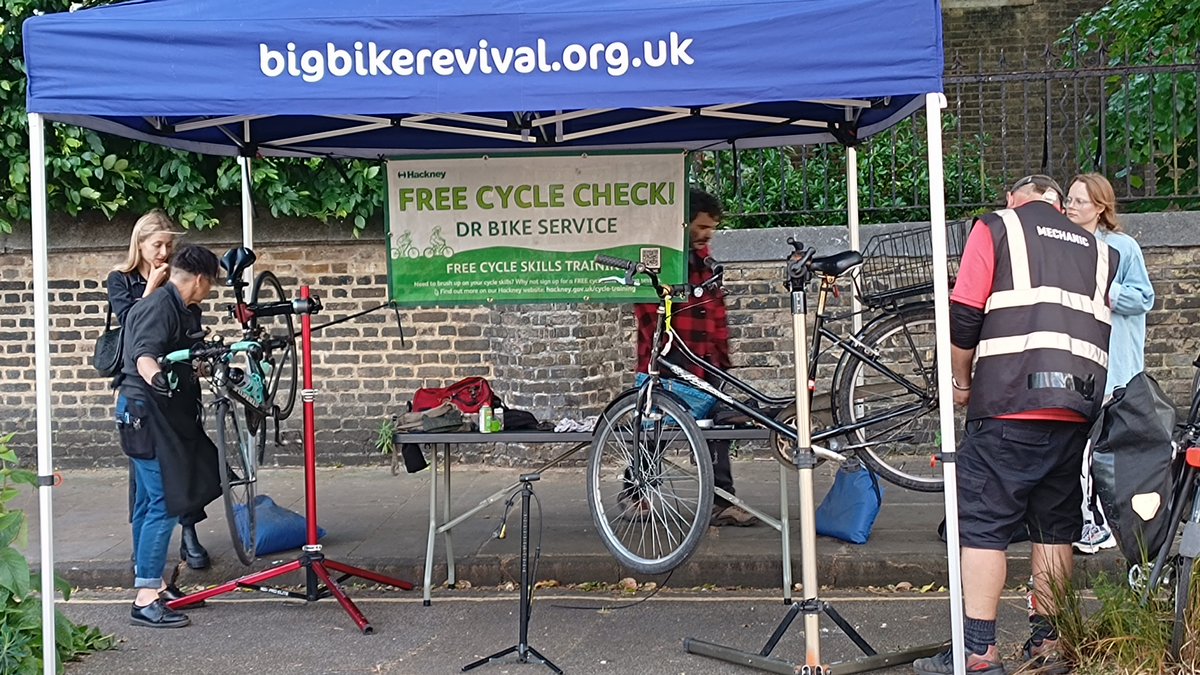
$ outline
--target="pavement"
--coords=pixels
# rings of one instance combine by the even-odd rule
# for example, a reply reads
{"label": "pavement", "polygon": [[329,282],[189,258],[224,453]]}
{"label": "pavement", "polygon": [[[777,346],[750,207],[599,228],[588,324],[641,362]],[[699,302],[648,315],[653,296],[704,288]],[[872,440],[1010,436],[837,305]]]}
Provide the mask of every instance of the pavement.
{"label": "pavement", "polygon": [[[326,557],[416,583],[419,598],[428,535],[430,471],[394,476],[386,465],[317,469],[318,522],[328,533],[321,542]],[[910,491],[881,482],[885,487],[884,504],[868,543],[860,546],[818,536],[816,554],[819,584],[844,590],[909,582],[917,587],[947,583],[947,551],[935,532],[943,512],[942,494]],[[56,571],[77,587],[94,589],[131,586],[131,537],[127,517],[127,476],[124,468],[63,471],[63,483],[53,491]],[[616,581],[634,575],[619,567],[596,534],[586,502],[583,467],[548,469],[533,487],[541,505],[541,524],[534,510],[533,537],[542,544],[536,578],[566,585]],[[710,586],[781,590],[782,573],[780,538],[775,529],[761,526],[709,528],[696,554],[665,581],[670,588]],[[502,498],[452,530],[459,587],[494,588],[519,579],[519,498],[509,517],[509,536],[503,540],[492,537],[505,510]],[[186,570],[179,582],[186,587],[209,586],[294,559],[299,552],[283,552],[260,558],[251,569],[242,565],[232,551],[220,500],[208,507],[209,518],[198,525],[199,536],[214,560],[211,568],[201,571]],[[517,480],[523,469],[468,465],[454,466],[452,510],[457,515]],[[770,458],[733,461],[738,496],[767,514],[779,513],[780,466]],[[260,470],[260,491],[296,512],[304,513],[303,471],[292,466]],[[1079,582],[1083,583],[1099,570],[1123,576],[1123,561],[1113,549],[1093,556],[1076,556]],[[36,569],[39,559],[37,500],[32,490],[11,502],[30,516],[27,556]],[[1029,544],[1016,544],[1010,550],[1009,587],[1018,587],[1029,577]],[[433,603],[456,592],[435,586],[446,579],[444,536],[439,536],[433,571]],[[832,470],[822,466],[815,471],[818,499],[832,482]],[[794,471],[788,475],[793,531],[799,522]],[[801,579],[799,537],[793,535],[793,578]],[[170,551],[178,553],[178,533]],[[637,579],[663,583],[664,577]]]}
{"label": "pavement", "polygon": [[[279,674],[446,674],[519,642],[518,598],[515,593],[453,591],[424,608],[415,594],[353,589],[354,600],[375,627],[372,635],[361,634],[335,601],[307,603],[258,594],[235,594],[210,601],[206,607],[187,610],[192,626],[178,630],[155,630],[128,625],[129,591],[83,591],[59,607],[71,619],[117,637],[116,648],[67,665],[66,675],[227,675],[231,673]],[[527,644],[570,675],[736,675],[757,672],[746,667],[688,652],[683,643],[688,638],[757,654],[789,611],[773,592],[740,590],[639,592],[634,594],[554,589],[534,592]],[[943,642],[948,634],[949,601],[944,593],[832,592],[824,597],[873,648],[884,654]],[[1010,594],[1002,597],[997,635],[1010,667],[1021,662],[1018,651],[1029,630],[1022,596]],[[863,655],[832,621],[821,616],[819,659],[838,673],[854,672],[840,663]],[[770,656],[783,661],[803,664],[809,654],[803,618],[792,622]],[[513,654],[473,671],[482,675],[550,675],[551,670],[535,662],[521,664]],[[875,671],[882,675],[913,675],[910,665]]]}

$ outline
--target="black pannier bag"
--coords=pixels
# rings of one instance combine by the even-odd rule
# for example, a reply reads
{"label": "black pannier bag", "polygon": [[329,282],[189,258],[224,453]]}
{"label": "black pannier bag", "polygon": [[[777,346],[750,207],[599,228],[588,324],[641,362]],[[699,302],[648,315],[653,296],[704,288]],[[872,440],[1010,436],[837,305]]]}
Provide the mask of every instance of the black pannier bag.
{"label": "black pannier bag", "polygon": [[1133,565],[1152,560],[1171,530],[1167,512],[1173,488],[1174,464],[1180,457],[1173,439],[1177,412],[1153,378],[1143,371],[1138,374],[1124,387],[1115,390],[1111,401],[1105,404],[1092,430],[1092,473],[1097,495],[1107,517],[1109,526],[1126,560]]}

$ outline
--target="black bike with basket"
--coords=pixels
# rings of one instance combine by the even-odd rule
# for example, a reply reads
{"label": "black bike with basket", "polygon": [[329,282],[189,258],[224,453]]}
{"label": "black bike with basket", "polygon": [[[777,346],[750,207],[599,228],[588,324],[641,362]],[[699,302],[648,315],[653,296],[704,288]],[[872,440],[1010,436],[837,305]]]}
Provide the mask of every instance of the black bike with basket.
{"label": "black bike with basket", "polygon": [[[844,270],[833,263],[854,253],[850,251],[814,259],[822,295],[818,296],[809,380],[815,380],[823,341],[849,352],[840,359],[833,374],[830,407],[834,429],[849,430],[841,437],[847,449],[859,448],[859,456],[872,469],[891,482],[910,489],[925,491],[940,490],[942,481],[937,459],[940,454],[940,423],[938,413],[936,324],[933,297],[934,277],[931,227],[922,225],[888,229],[869,238],[863,252],[861,265]],[[851,317],[853,312],[836,312],[827,307],[824,298],[836,293],[836,283],[848,276],[861,305],[862,326],[849,340],[825,326]],[[946,234],[951,285],[957,273],[972,220],[948,222]],[[780,442],[779,451],[785,454],[789,444]],[[813,438],[818,441],[827,434],[818,430]]]}

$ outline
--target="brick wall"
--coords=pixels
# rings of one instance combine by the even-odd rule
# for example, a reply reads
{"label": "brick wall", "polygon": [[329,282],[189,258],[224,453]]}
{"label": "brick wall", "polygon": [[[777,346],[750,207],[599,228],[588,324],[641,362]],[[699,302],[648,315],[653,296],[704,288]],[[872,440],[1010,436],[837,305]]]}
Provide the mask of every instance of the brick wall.
{"label": "brick wall", "polygon": [[985,66],[984,70],[993,70],[1003,54],[1010,64],[1016,65],[1026,58],[1036,62],[1043,59],[1043,51],[1057,39],[1060,33],[1071,25],[1079,15],[1095,10],[1106,4],[1106,0],[943,0],[943,42],[946,53],[947,75],[958,69]]}
{"label": "brick wall", "polygon": [[[1098,92],[1103,87],[1100,78],[1047,81],[1029,78],[998,82],[994,81],[947,82],[947,113],[956,117],[958,126],[945,140],[950,149],[980,136],[984,136],[984,173],[999,192],[1016,178],[1036,171],[1065,176],[1076,173],[1088,144],[1090,119],[1102,105]],[[950,0],[943,3],[943,38],[947,77],[1002,73],[1038,73],[1061,68],[1062,47],[1049,48],[1080,14],[1102,7],[1105,0]],[[959,195],[951,184],[946,190],[949,203],[971,203],[975,195]]]}
{"label": "brick wall", "polygon": [[[632,384],[633,322],[626,306],[561,304],[555,305],[507,305],[490,308],[423,308],[403,311],[403,345],[392,312],[379,312],[322,331],[314,341],[314,374],[321,393],[317,401],[318,448],[330,462],[380,461],[372,445],[380,422],[401,409],[416,387],[442,385],[470,374],[490,377],[508,405],[529,410],[543,420],[597,414],[618,391]],[[121,254],[119,228],[52,228],[50,260],[53,424],[56,460],[60,466],[108,465],[121,460],[110,422],[113,395],[88,366],[92,343],[103,327],[105,294],[100,281]],[[302,279],[324,300],[326,311],[315,323],[342,317],[385,301],[384,245],[376,238],[346,239],[343,230],[311,231],[289,225],[259,226],[259,270],[272,269],[290,290]],[[1133,231],[1143,242],[1159,299],[1148,320],[1147,366],[1175,400],[1184,401],[1192,379],[1191,362],[1200,347],[1200,272],[1194,264],[1200,241],[1194,234],[1171,242]],[[727,265],[733,360],[739,376],[777,395],[791,390],[791,316],[778,262],[750,262]],[[0,261],[0,433],[15,432],[14,448],[27,457],[34,446],[31,260],[19,236],[4,241]],[[508,465],[540,461],[561,449],[482,447],[469,460]],[[290,447],[272,450],[282,464],[299,461],[300,412],[285,424]],[[235,325],[220,309],[228,300],[226,288],[223,297],[209,304],[206,319],[218,334],[235,335]],[[197,235],[196,239],[220,252],[230,245],[229,231]],[[730,238],[776,239],[771,231],[729,233]],[[719,235],[716,254],[732,261],[739,255],[722,249]],[[281,235],[302,240],[278,244]]]}

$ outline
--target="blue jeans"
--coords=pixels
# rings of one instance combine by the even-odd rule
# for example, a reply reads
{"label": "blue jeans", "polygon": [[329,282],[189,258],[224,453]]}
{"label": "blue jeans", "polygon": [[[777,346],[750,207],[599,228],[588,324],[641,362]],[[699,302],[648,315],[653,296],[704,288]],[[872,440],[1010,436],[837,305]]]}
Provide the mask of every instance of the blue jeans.
{"label": "blue jeans", "polygon": [[166,505],[160,465],[157,459],[131,459],[136,476],[137,490],[132,526],[135,555],[135,587],[157,589],[161,586],[172,532],[178,522],[178,517],[168,515]]}

